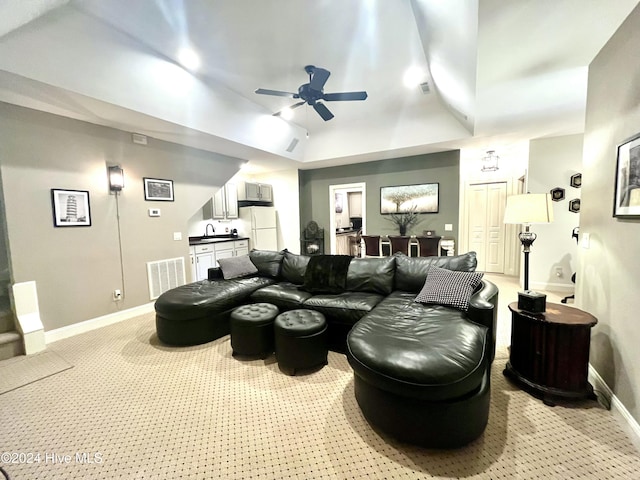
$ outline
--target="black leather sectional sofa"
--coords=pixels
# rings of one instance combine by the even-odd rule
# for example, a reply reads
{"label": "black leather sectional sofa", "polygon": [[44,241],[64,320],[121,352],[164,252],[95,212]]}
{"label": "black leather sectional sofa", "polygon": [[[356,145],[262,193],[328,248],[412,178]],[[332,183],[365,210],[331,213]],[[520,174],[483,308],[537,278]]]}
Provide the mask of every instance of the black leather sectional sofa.
{"label": "black leather sectional sofa", "polygon": [[245,278],[222,279],[218,270],[212,270],[209,280],[189,284],[166,292],[155,303],[157,335],[162,342],[173,345],[190,345],[204,343],[229,333],[229,315],[235,307],[247,303],[267,302],[278,306],[281,311],[301,308],[315,310],[324,314],[328,323],[330,349],[346,354],[354,372],[355,395],[362,412],[371,424],[403,441],[428,447],[451,448],[467,444],[482,434],[488,421],[490,392],[490,366],[494,357],[498,291],[495,285],[483,279],[470,297],[467,311],[435,303],[417,303],[414,298],[422,288],[430,268],[437,267],[458,272],[474,272],[477,264],[474,252],[452,257],[410,257],[400,254],[388,257],[353,259],[348,265],[343,291],[322,292],[305,283],[306,271],[311,258],[286,251],[277,252],[253,250],[249,255],[258,272]]}

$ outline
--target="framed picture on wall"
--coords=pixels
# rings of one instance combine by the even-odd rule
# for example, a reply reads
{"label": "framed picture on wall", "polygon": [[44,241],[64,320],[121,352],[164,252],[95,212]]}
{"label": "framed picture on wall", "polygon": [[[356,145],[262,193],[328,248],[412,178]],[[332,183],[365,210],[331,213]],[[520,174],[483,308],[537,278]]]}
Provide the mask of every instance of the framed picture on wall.
{"label": "framed picture on wall", "polygon": [[438,213],[439,209],[439,183],[381,187],[380,192],[380,199],[381,203],[380,210],[380,214],[387,214],[414,211],[417,213]]}
{"label": "framed picture on wall", "polygon": [[148,178],[143,178],[144,184],[144,190],[145,200],[150,201],[174,201],[174,196],[173,181],[171,180]]}
{"label": "framed picture on wall", "polygon": [[91,222],[89,192],[81,190],[55,189],[51,189],[51,194],[53,215],[54,227],[82,227],[91,226]]}
{"label": "framed picture on wall", "polygon": [[617,147],[617,159],[615,181],[614,210],[613,217],[634,216],[640,216],[640,133],[626,140]]}

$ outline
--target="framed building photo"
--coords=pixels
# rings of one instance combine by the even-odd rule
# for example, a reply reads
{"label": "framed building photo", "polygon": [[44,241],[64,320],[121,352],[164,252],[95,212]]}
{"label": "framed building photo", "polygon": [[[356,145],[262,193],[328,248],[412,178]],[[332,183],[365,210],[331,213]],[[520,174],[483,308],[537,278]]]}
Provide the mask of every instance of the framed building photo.
{"label": "framed building photo", "polygon": [[171,180],[148,178],[143,178],[144,184],[144,188],[145,200],[150,201],[174,201],[174,196],[173,181]]}
{"label": "framed building photo", "polygon": [[640,133],[626,140],[617,147],[617,159],[615,181],[615,198],[613,217],[632,216],[640,216]]}
{"label": "framed building photo", "polygon": [[400,186],[395,186],[381,187],[380,192],[381,205],[380,210],[380,214],[388,214],[413,211],[417,213],[438,213],[439,209],[439,183],[430,183],[428,184],[423,184]]}
{"label": "framed building photo", "polygon": [[54,227],[74,227],[91,226],[89,191],[60,189],[51,189],[52,204]]}

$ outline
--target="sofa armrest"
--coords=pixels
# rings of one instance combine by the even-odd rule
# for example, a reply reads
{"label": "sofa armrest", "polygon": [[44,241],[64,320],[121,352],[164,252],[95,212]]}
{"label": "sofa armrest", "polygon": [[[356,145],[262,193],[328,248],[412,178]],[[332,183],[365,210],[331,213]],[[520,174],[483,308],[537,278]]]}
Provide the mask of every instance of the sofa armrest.
{"label": "sofa armrest", "polygon": [[224,279],[222,271],[219,267],[210,267],[208,270],[208,280],[211,280]]}
{"label": "sofa armrest", "polygon": [[495,353],[497,322],[498,289],[496,285],[487,280],[483,279],[479,288],[471,297],[467,314],[468,318],[472,321],[485,326],[489,328],[491,345],[490,346],[490,361],[494,361]]}

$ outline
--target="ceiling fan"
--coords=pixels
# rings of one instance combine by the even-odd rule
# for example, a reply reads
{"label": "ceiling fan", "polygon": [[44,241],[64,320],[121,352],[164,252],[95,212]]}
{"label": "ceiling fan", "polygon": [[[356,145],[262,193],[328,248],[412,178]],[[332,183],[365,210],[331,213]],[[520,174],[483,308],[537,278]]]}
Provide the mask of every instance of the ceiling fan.
{"label": "ceiling fan", "polygon": [[[331,120],[334,116],[331,112],[320,100],[328,101],[346,101],[365,100],[367,97],[367,91],[332,93],[324,93],[323,88],[331,73],[325,69],[311,65],[303,67],[309,76],[309,82],[300,86],[297,93],[288,92],[258,88],[254,93],[259,94],[286,97],[304,100],[287,107],[293,109],[303,105],[306,103],[312,106],[317,113],[326,121]],[[273,114],[276,116],[282,115],[282,110]]]}

